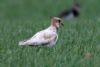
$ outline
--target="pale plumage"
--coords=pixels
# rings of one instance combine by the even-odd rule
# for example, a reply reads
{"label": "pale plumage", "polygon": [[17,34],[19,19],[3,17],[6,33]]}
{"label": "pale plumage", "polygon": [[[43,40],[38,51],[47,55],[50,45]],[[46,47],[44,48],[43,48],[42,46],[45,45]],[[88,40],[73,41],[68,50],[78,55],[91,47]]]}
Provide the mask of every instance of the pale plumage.
{"label": "pale plumage", "polygon": [[52,46],[56,44],[58,38],[57,29],[57,27],[58,29],[60,24],[61,24],[60,20],[61,22],[61,19],[57,17],[53,17],[51,21],[51,25],[46,29],[36,33],[34,36],[26,40],[21,41],[20,40],[19,45],[28,45],[33,46],[31,45],[36,46]]}

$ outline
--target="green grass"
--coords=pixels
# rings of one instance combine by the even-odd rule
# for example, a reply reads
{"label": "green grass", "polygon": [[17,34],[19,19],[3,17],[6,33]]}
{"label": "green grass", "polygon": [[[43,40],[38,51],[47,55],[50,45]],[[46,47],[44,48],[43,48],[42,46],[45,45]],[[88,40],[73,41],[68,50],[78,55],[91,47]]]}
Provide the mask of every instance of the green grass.
{"label": "green grass", "polygon": [[99,6],[100,0],[81,0],[81,13],[80,17],[77,18],[69,21],[65,21],[64,19],[64,27],[61,27],[59,30],[59,39],[57,43],[54,47],[50,48],[42,48],[38,47],[36,48],[28,47],[24,47],[18,46],[18,41],[32,36],[36,32],[45,28],[49,26],[50,22],[50,16],[54,16],[64,9],[69,8],[72,4],[72,0],[29,0],[0,0],[0,67],[100,67],[100,8]]}

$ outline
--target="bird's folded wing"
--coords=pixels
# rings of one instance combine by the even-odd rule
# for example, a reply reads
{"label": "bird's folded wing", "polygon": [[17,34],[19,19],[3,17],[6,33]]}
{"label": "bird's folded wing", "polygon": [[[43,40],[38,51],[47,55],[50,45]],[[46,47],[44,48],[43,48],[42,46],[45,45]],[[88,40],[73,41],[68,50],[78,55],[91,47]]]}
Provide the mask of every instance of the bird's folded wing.
{"label": "bird's folded wing", "polygon": [[56,35],[52,34],[44,34],[43,36],[43,40],[41,42],[42,46],[43,45],[49,44],[56,39]]}
{"label": "bird's folded wing", "polygon": [[51,42],[52,41],[57,37],[51,34],[46,34],[48,33],[44,34],[41,36],[38,37],[40,38],[29,39],[31,40],[27,41],[28,45],[39,45],[37,46],[41,45],[42,46],[50,44]]}

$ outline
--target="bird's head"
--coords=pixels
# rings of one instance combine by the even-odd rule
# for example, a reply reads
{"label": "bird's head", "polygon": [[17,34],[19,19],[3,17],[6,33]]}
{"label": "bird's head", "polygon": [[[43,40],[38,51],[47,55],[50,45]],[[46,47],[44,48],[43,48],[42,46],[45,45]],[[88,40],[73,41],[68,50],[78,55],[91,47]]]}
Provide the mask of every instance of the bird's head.
{"label": "bird's head", "polygon": [[52,25],[57,28],[61,27],[60,26],[60,25],[64,25],[63,24],[61,19],[57,17],[53,17],[51,20],[51,25]]}

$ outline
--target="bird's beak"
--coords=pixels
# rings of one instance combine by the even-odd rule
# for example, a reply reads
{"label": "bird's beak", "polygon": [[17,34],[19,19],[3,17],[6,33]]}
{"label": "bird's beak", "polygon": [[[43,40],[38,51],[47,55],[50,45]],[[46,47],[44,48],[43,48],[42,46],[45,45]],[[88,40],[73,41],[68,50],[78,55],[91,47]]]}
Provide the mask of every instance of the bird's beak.
{"label": "bird's beak", "polygon": [[58,21],[60,25],[64,26],[64,25],[62,21],[62,19],[58,18],[55,19]]}
{"label": "bird's beak", "polygon": [[61,19],[59,21],[62,26],[64,26],[64,25]]}
{"label": "bird's beak", "polygon": [[64,26],[64,25],[61,21],[61,25]]}

